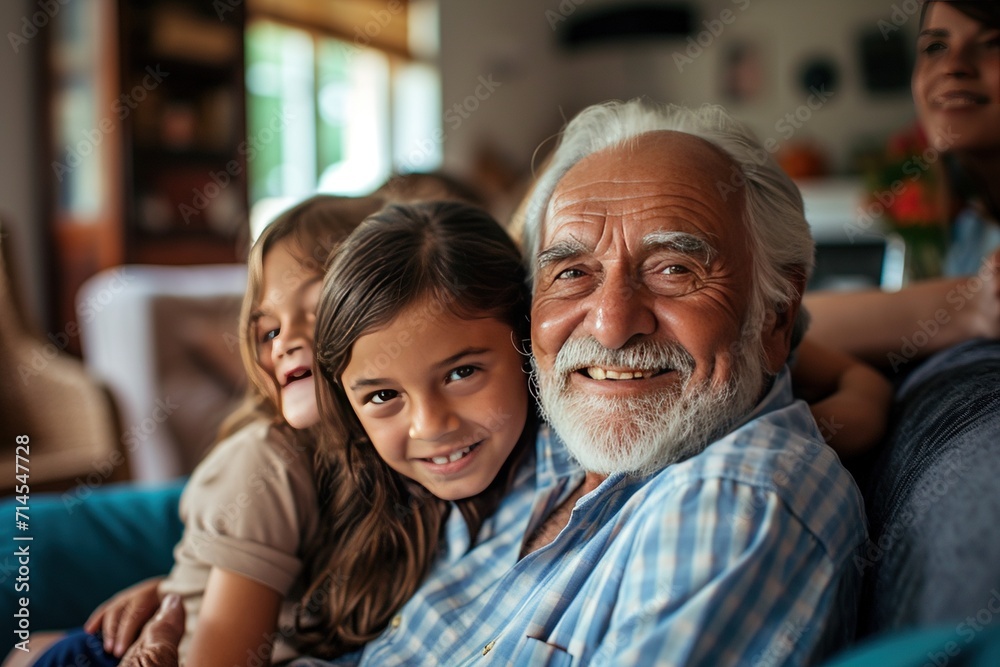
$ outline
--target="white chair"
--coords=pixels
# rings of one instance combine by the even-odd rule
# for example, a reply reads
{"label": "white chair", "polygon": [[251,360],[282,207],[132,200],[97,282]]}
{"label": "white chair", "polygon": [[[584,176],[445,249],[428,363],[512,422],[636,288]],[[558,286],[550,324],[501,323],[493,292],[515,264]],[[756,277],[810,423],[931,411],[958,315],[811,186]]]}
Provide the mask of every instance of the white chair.
{"label": "white chair", "polygon": [[134,480],[161,481],[189,473],[214,439],[218,424],[241,398],[244,378],[238,350],[238,311],[246,285],[246,268],[244,264],[177,266],[127,265],[104,271],[87,280],[76,296],[84,362],[91,373],[109,387],[121,412],[123,441],[129,452]]}

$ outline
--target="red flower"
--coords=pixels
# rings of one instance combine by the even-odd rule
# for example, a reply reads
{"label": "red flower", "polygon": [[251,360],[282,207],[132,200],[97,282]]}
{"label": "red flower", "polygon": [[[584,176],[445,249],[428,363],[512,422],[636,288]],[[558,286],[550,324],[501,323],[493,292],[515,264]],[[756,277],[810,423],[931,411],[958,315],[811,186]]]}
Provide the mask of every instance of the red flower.
{"label": "red flower", "polygon": [[887,212],[894,222],[903,226],[926,224],[933,224],[940,217],[930,193],[919,180],[905,182],[900,193],[895,197]]}

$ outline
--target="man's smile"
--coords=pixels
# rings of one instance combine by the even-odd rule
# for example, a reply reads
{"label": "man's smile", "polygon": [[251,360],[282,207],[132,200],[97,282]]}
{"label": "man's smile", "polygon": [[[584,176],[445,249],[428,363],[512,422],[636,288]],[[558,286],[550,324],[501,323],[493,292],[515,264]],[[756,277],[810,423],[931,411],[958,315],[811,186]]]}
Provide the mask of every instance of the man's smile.
{"label": "man's smile", "polygon": [[589,366],[578,371],[595,380],[612,380],[616,381],[651,378],[662,374],[668,372],[673,369],[666,368],[652,369],[636,369],[618,370],[596,366]]}

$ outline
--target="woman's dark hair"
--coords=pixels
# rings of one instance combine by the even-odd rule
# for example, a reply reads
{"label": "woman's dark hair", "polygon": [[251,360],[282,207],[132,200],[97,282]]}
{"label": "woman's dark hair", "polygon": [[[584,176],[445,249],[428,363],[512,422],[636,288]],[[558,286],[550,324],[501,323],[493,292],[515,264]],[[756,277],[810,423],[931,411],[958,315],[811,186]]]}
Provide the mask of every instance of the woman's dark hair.
{"label": "woman's dark hair", "polygon": [[[354,649],[376,637],[419,586],[437,556],[448,504],[390,468],[377,454],[355,414],[340,382],[355,343],[363,335],[382,329],[412,305],[423,307],[429,319],[448,312],[465,319],[494,318],[513,328],[512,344],[526,350],[528,343],[529,295],[518,248],[497,222],[482,209],[454,201],[389,206],[362,223],[336,253],[325,282],[317,311],[316,366],[322,379],[316,386],[321,415],[320,450],[331,462],[320,471],[321,505],[328,552],[318,563],[320,571],[305,599],[308,625],[300,613],[299,631],[309,652],[331,657]],[[534,437],[533,408],[529,408],[529,421],[508,461],[489,487],[477,496],[456,502],[474,538],[506,490],[521,452]]]}
{"label": "woman's dark hair", "polygon": [[1000,3],[995,0],[925,0],[922,6],[919,21],[919,29],[924,29],[926,14],[931,4],[935,2],[944,2],[971,18],[991,28],[1000,28]]}

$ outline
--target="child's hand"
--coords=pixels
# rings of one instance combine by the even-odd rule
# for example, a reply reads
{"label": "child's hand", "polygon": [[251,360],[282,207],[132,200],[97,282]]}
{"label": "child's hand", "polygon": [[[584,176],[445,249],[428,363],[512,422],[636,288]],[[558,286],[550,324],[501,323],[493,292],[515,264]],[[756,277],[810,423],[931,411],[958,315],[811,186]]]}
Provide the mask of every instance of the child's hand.
{"label": "child's hand", "polygon": [[817,344],[807,335],[799,345],[791,372],[796,397],[806,400],[825,440],[845,460],[862,454],[879,444],[887,426],[893,390],[888,380],[873,368],[840,351]]}
{"label": "child's hand", "polygon": [[826,442],[835,450],[842,459],[848,460],[864,453],[876,446],[883,438],[887,425],[891,390],[887,381],[878,376],[872,376],[873,387],[869,394],[839,392],[817,402],[810,404],[810,409]]}
{"label": "child's hand", "polygon": [[84,631],[93,634],[102,631],[104,650],[120,658],[139,635],[142,628],[155,613],[160,604],[158,586],[162,579],[158,577],[143,581],[120,592],[102,604],[93,612],[84,625]]}

